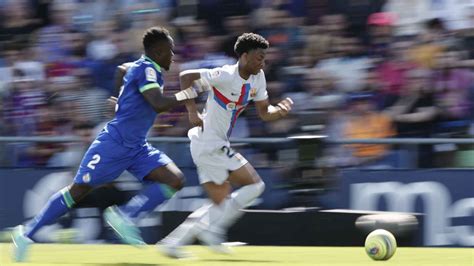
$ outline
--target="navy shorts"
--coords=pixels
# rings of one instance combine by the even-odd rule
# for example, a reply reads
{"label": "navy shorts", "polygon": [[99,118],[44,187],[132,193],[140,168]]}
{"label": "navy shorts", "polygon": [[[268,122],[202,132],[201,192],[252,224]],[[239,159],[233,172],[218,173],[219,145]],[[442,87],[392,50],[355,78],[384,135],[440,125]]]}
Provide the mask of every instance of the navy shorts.
{"label": "navy shorts", "polygon": [[116,179],[122,172],[126,170],[136,177],[138,180],[143,181],[143,178],[153,170],[173,162],[167,155],[147,143],[140,147],[133,148],[125,147],[116,141],[103,131],[91,145],[85,154],[73,182],[78,184],[99,185],[108,183]]}

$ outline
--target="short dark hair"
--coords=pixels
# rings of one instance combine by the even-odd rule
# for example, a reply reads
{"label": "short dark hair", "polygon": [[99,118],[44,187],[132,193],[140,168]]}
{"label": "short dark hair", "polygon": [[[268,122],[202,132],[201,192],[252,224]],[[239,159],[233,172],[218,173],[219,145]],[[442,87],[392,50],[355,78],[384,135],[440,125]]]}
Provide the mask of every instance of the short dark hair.
{"label": "short dark hair", "polygon": [[143,41],[143,46],[145,51],[148,51],[154,45],[157,43],[164,41],[168,41],[170,37],[170,34],[168,30],[162,27],[151,27],[144,32],[142,43]]}
{"label": "short dark hair", "polygon": [[245,33],[238,37],[238,38],[235,44],[234,49],[235,53],[240,57],[242,54],[258,48],[266,49],[269,47],[269,43],[265,38],[260,35],[253,33]]}

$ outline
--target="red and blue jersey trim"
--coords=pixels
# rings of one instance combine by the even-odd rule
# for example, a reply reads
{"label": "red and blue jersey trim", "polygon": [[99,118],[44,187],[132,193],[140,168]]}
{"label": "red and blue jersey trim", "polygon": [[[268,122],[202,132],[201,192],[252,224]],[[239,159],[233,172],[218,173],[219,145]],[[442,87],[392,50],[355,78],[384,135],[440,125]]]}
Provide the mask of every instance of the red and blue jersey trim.
{"label": "red and blue jersey trim", "polygon": [[213,86],[214,99],[223,109],[227,110],[227,104],[233,101],[230,100],[222,94],[214,87]]}
{"label": "red and blue jersey trim", "polygon": [[250,84],[248,83],[244,84],[243,84],[241,91],[241,94],[237,103],[239,105],[246,105],[248,102],[250,90]]}
{"label": "red and blue jersey trim", "polygon": [[213,88],[214,95],[214,99],[223,109],[227,110],[227,105],[230,103],[235,103],[235,108],[232,112],[231,122],[230,123],[229,128],[227,132],[227,137],[230,137],[233,128],[239,115],[240,115],[245,108],[248,103],[250,90],[251,88],[249,83],[247,83],[242,85],[241,92],[239,98],[237,102],[234,102],[227,98],[214,87]]}

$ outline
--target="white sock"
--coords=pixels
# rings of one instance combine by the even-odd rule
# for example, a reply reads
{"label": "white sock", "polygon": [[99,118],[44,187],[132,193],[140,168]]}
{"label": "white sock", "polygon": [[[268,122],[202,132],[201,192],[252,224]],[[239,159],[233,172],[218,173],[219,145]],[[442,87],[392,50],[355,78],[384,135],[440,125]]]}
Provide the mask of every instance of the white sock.
{"label": "white sock", "polygon": [[225,233],[232,224],[243,215],[243,212],[239,210],[246,207],[264,191],[265,185],[261,180],[260,182],[245,186],[232,193],[230,199],[226,199],[219,205],[214,204],[203,206],[195,211],[180,225],[165,238],[162,242],[178,245],[186,245],[191,243],[198,234],[204,230],[208,230],[217,233]]}
{"label": "white sock", "polygon": [[232,193],[231,198],[226,200],[220,204],[220,206],[222,213],[219,219],[210,225],[210,229],[219,228],[226,231],[237,220],[244,214],[240,209],[247,207],[249,204],[263,193],[265,186],[264,181],[259,182],[254,184],[244,186]]}
{"label": "white sock", "polygon": [[249,185],[244,186],[233,193],[232,192],[231,198],[233,199],[243,208],[247,207],[251,202],[262,194],[265,188],[265,183],[262,181],[258,181],[260,182]]}
{"label": "white sock", "polygon": [[186,220],[182,223],[164,238],[161,242],[172,245],[186,245],[192,243],[195,237],[198,232],[196,232],[196,223],[206,214],[208,210],[213,204],[208,204],[203,206],[196,210],[187,217]]}

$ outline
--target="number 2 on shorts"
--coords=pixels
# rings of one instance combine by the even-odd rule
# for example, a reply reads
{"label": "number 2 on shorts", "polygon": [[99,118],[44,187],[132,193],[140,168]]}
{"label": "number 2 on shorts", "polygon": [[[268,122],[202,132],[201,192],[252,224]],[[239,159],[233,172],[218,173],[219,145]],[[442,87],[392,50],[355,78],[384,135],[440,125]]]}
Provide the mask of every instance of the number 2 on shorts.
{"label": "number 2 on shorts", "polygon": [[230,148],[226,146],[224,146],[220,149],[230,158],[232,158],[235,154],[235,152]]}
{"label": "number 2 on shorts", "polygon": [[87,165],[87,167],[93,170],[95,169],[96,165],[97,164],[99,163],[101,158],[99,154],[94,154],[96,155],[93,155],[92,159]]}

